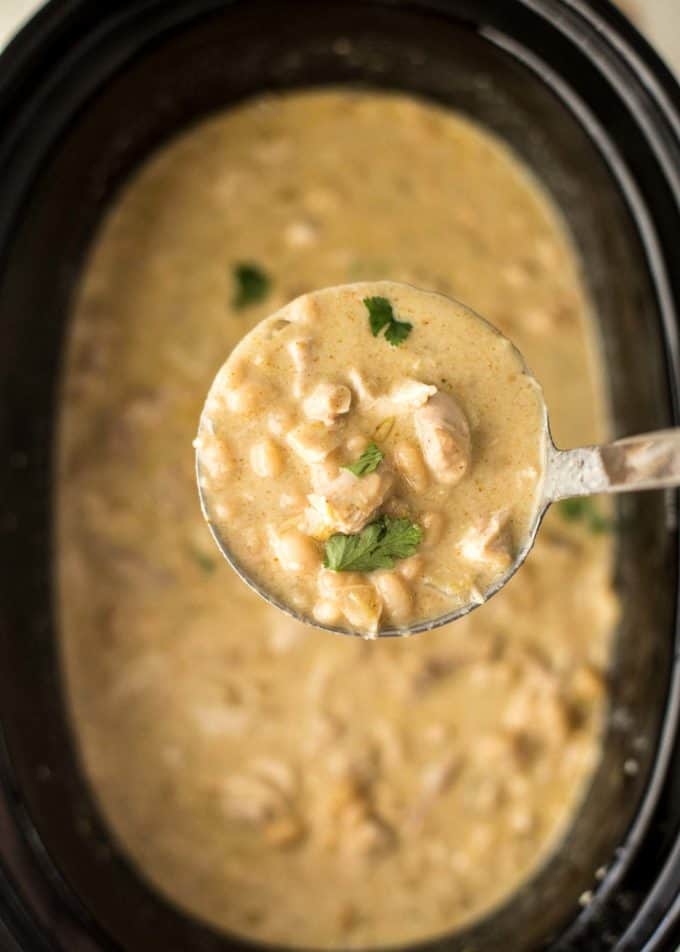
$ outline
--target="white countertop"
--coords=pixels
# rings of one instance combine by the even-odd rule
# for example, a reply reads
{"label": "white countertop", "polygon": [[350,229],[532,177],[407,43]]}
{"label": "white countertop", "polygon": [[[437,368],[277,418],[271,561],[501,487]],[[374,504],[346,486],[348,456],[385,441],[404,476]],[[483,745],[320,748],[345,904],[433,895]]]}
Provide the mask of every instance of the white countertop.
{"label": "white countertop", "polygon": [[0,49],[10,39],[13,34],[30,16],[33,12],[39,8],[42,4],[41,0],[0,0]]}
{"label": "white countertop", "polygon": [[[620,4],[637,19],[639,25],[649,36],[668,61],[680,72],[680,0],[619,0]],[[0,0],[0,48],[10,39],[13,34],[28,18],[36,10],[42,5],[42,0]]]}
{"label": "white countertop", "polygon": [[639,25],[669,64],[680,74],[680,0],[628,0],[623,6],[634,15]]}

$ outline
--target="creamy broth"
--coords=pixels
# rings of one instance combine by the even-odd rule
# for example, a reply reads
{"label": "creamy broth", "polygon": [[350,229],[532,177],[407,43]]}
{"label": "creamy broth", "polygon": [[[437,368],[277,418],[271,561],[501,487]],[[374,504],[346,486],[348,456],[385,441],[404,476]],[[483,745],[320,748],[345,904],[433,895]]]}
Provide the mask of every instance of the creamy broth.
{"label": "creamy broth", "polygon": [[[545,407],[538,383],[526,372],[521,353],[489,324],[451,298],[385,280],[340,286],[304,295],[256,326],[238,345],[219,373],[207,398],[196,443],[204,501],[211,522],[241,570],[263,590],[304,617],[374,638],[379,629],[401,628],[477,604],[508,575],[518,553],[526,549],[538,515],[547,446]],[[395,324],[401,337],[391,344],[388,334]]]}
{"label": "creamy broth", "polygon": [[[411,639],[364,642],[307,629],[258,600],[217,555],[197,506],[192,441],[204,397],[225,355],[256,322],[305,291],[360,280],[391,279],[442,291],[471,305],[515,341],[544,388],[555,437],[563,445],[587,444],[606,437],[601,384],[576,257],[545,194],[503,145],[462,118],[406,97],[327,91],[256,100],[205,122],[162,150],[133,178],[104,223],[90,259],[76,306],[64,385],[58,508],[59,575],[63,657],[71,711],[86,774],[121,847],[159,892],[218,928],[288,945],[346,948],[424,939],[481,915],[518,888],[557,845],[572,818],[599,755],[609,644],[618,609],[610,585],[611,538],[551,511],[522,570],[495,599],[455,625]],[[246,307],[234,306],[234,268],[241,261],[256,261],[270,276],[269,294]]]}

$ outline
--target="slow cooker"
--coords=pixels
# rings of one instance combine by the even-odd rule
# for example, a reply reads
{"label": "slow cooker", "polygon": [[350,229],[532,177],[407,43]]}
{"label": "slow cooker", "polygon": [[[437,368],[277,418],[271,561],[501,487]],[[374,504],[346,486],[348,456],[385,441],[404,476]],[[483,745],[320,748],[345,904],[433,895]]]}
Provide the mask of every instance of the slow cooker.
{"label": "slow cooker", "polygon": [[[240,939],[222,936],[171,906],[147,887],[107,832],[80,768],[64,705],[55,610],[53,519],[53,480],[61,366],[72,297],[89,241],[119,187],[152,150],[195,119],[264,90],[347,84],[409,91],[467,113],[506,140],[532,168],[560,207],[572,230],[599,321],[616,436],[680,424],[678,330],[680,303],[680,88],[649,46],[607,0],[154,0],[52,0],[23,30],[0,59],[0,776],[0,947],[9,950],[217,952],[255,947]],[[678,544],[676,494],[649,493],[621,500],[615,581],[623,607],[611,672],[611,694],[602,758],[584,803],[558,853],[508,903],[464,930],[419,948],[472,952],[544,950],[676,951],[680,945],[680,644],[677,624]]]}

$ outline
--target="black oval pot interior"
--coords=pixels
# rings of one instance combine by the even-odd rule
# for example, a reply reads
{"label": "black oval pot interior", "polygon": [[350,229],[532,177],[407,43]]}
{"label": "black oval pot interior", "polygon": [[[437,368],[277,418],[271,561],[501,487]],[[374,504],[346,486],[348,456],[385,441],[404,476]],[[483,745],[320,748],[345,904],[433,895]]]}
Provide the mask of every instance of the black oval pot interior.
{"label": "black oval pot interior", "polygon": [[[196,118],[266,89],[348,84],[406,90],[464,111],[508,141],[549,189],[570,224],[597,311],[617,435],[678,424],[675,305],[680,296],[677,242],[680,229],[677,186],[667,168],[679,154],[670,128],[677,90],[643,44],[604,3],[594,3],[585,17],[576,2],[472,2],[387,3],[338,0],[321,5],[308,2],[129,2],[54,2],[5,57],[0,80],[0,346],[2,472],[0,706],[5,746],[5,780],[19,825],[30,835],[41,871],[56,892],[48,915],[71,937],[65,947],[177,951],[245,948],[247,943],[219,936],[163,901],[148,888],[107,834],[80,771],[60,677],[53,566],[53,471],[62,359],[73,293],[93,231],[123,182],[149,153]],[[451,950],[610,949],[625,934],[650,935],[666,911],[641,921],[638,916],[674,845],[677,800],[670,786],[677,694],[675,620],[678,583],[674,496],[648,493],[621,500],[616,580],[623,607],[611,677],[611,703],[602,762],[580,813],[559,853],[506,907],[454,937],[433,941],[428,947]],[[666,112],[637,76],[632,59],[639,56],[665,88]],[[617,27],[628,54],[617,57],[600,30],[588,25],[591,15]],[[590,908],[579,906],[581,893],[597,890]],[[635,760],[637,772],[622,770],[627,760]],[[656,866],[639,861],[650,850]]]}

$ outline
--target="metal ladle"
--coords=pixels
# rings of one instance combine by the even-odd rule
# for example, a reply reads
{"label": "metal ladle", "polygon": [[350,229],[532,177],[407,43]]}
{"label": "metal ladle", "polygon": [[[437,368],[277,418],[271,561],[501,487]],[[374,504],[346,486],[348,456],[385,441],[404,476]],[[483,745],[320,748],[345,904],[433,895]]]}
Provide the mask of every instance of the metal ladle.
{"label": "metal ladle", "polygon": [[[532,547],[542,520],[551,504],[566,498],[676,487],[680,487],[680,428],[625,438],[608,444],[565,450],[558,449],[553,442],[546,408],[544,415],[545,470],[541,497],[533,524],[524,544],[506,573],[484,592],[475,594],[474,601],[434,618],[419,621],[408,626],[381,629],[373,637],[404,636],[431,630],[459,619],[484,603],[508,582],[525,560]],[[215,541],[226,560],[248,586],[269,603],[300,621],[320,629],[347,634],[359,634],[367,637],[366,633],[320,623],[301,614],[275,597],[252,578],[235,559],[221,535],[211,512],[211,501],[205,492],[201,475],[200,442],[196,452],[197,480],[202,511]]]}

